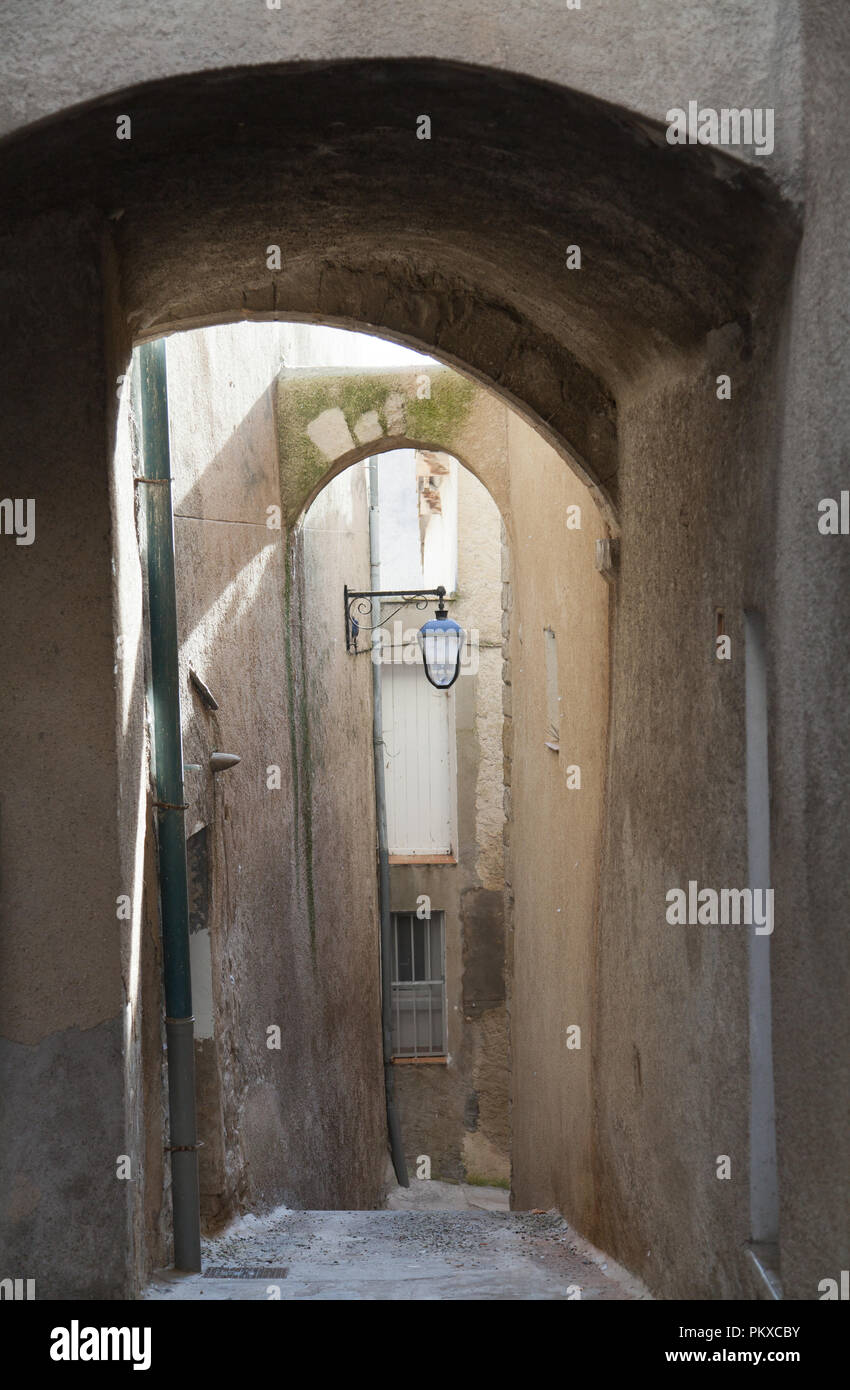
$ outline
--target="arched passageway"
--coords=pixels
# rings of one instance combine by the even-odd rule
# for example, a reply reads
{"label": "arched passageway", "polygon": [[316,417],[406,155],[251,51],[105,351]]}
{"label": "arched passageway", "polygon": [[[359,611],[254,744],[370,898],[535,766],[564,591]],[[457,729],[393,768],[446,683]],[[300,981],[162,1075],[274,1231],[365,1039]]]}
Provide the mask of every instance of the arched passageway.
{"label": "arched passageway", "polygon": [[[713,150],[668,147],[659,126],[571,91],[488,70],[410,60],[205,74],[119,94],[32,129],[3,145],[5,321],[14,347],[4,373],[8,494],[38,497],[40,532],[24,566],[7,546],[2,555],[10,677],[2,695],[14,786],[34,786],[48,766],[63,795],[27,794],[3,820],[4,910],[40,925],[37,943],[11,938],[3,983],[11,1092],[27,1121],[27,1149],[63,1101],[57,1055],[74,1078],[67,1139],[38,1194],[27,1177],[23,1138],[5,1152],[14,1202],[10,1249],[31,1252],[57,1291],[112,1293],[133,1288],[145,1259],[141,1239],[127,1255],[126,1230],[139,1228],[137,1197],[114,1183],[114,1148],[139,1136],[139,1037],[134,990],[144,859],[143,619],[129,476],[110,469],[118,416],[117,390],[135,340],[222,319],[287,317],[380,329],[494,386],[588,483],[621,547],[611,599],[612,657],[606,804],[592,952],[591,1056],[597,1085],[587,1104],[589,1155],[579,1192],[554,1160],[545,1121],[528,1156],[528,1173],[658,1293],[724,1297],[760,1287],[743,1247],[752,1234],[746,1180],[727,1188],[715,1180],[714,1158],[731,1150],[747,1172],[749,1111],[746,939],[670,928],[664,894],[679,881],[746,884],[744,609],[777,613],[770,552],[778,386],[784,379],[777,335],[798,220],[765,177]],[[793,1050],[780,1047],[780,1181],[802,1182],[812,1132],[834,1133],[839,1115],[826,1080],[800,1081]],[[57,1244],[52,1216],[70,1194],[80,1220],[102,1211],[98,1269],[81,1269],[72,1219]],[[793,1214],[784,1266],[791,1289],[810,1289],[821,1266]],[[835,984],[824,962],[804,998],[807,1038],[820,1037]],[[47,685],[31,631],[50,631],[63,686]],[[783,945],[775,989],[779,1002],[793,998],[795,951]],[[135,936],[116,934],[113,901],[132,888]],[[32,845],[57,845],[52,871],[33,883]],[[736,660],[714,662],[717,609],[722,611]],[[115,142],[115,117],[129,107],[134,139]],[[416,141],[418,113],[432,116],[432,141]],[[84,1160],[70,1139],[78,1130],[95,1136]],[[797,810],[788,806],[790,842],[801,844]],[[581,249],[581,269],[567,266],[568,247]],[[731,398],[718,395],[718,376],[732,378]],[[96,1123],[80,1098],[97,1095]],[[552,854],[568,850],[554,825]]]}
{"label": "arched passageway", "polygon": [[[275,1196],[296,1207],[369,1207],[382,1200],[385,1157],[382,1088],[377,1066],[377,967],[369,666],[346,650],[341,622],[342,587],[369,588],[369,542],[362,465],[365,458],[435,460],[434,448],[458,457],[438,520],[456,531],[444,561],[454,614],[476,633],[476,661],[451,697],[441,732],[435,712],[420,711],[421,737],[394,752],[409,761],[393,782],[402,795],[421,762],[446,756],[446,834],[430,855],[393,839],[390,884],[393,913],[410,914],[426,894],[443,935],[446,1027],[440,1072],[399,1071],[409,1170],[424,1152],[436,1177],[508,1177],[507,1006],[517,961],[513,1040],[519,1079],[513,1104],[525,1206],[552,1195],[534,1160],[543,1095],[552,1145],[566,1155],[567,1180],[586,1207],[590,1184],[590,1049],[535,1087],[532,1076],[559,1036],[565,1000],[586,1030],[592,1002],[592,944],[605,768],[608,588],[596,566],[596,543],[606,528],[587,491],[545,443],[495,396],[428,359],[387,369],[277,368],[277,328],[243,325],[172,337],[167,352],[184,724],[186,827],[190,837],[192,946],[203,1004],[197,1060],[205,1149],[201,1156],[202,1213],[208,1226]],[[403,657],[389,662],[386,696],[401,711],[422,680]],[[214,748],[238,749],[244,768],[217,778],[203,772]],[[158,1038],[158,993],[150,984],[143,1011],[150,1066]],[[405,579],[389,572],[377,587],[416,585],[418,539],[406,547]],[[548,824],[557,823],[581,864],[548,855]],[[161,1149],[159,1099],[146,1114],[148,1152]],[[154,1241],[161,1212],[156,1181],[145,1192]],[[416,482],[389,488],[396,507],[416,503]],[[199,697],[190,670],[217,694],[213,713]],[[569,965],[558,948],[563,934],[574,943]],[[299,326],[295,339],[317,352],[309,331]],[[148,471],[121,456],[118,472]],[[439,778],[423,800],[431,806],[444,785]]]}

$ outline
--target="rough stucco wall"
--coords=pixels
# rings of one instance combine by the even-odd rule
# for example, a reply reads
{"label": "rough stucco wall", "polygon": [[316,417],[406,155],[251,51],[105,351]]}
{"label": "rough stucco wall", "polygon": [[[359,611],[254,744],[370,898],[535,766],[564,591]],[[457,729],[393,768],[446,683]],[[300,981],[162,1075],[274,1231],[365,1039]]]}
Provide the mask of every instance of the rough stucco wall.
{"label": "rough stucco wall", "polygon": [[[595,569],[595,541],[606,531],[586,488],[564,468],[551,450],[521,420],[509,415],[508,432],[512,520],[509,708],[512,736],[510,803],[511,818],[508,875],[513,902],[511,1009],[513,1205],[520,1208],[559,1206],[580,1229],[587,1228],[593,1210],[591,1058],[593,1035],[593,965],[608,705],[607,672],[608,586]],[[544,627],[556,632],[560,705],[560,752],[549,750]],[[575,1023],[581,1030],[581,1049],[567,1049],[567,1028]],[[568,506],[581,508],[581,530],[567,529]],[[580,766],[581,788],[568,788],[568,767]]]}
{"label": "rough stucco wall", "polygon": [[[501,658],[501,518],[496,504],[480,482],[462,467],[459,471],[458,570],[459,601],[452,612],[462,626],[478,628],[479,668],[473,679],[463,678],[471,686],[472,708],[468,728],[458,724],[459,817],[461,860],[458,869],[462,969],[459,1010],[464,1022],[467,1083],[462,1157],[466,1175],[508,1181],[510,1173],[509,1071],[505,979]],[[483,416],[486,422],[477,437],[476,457],[484,455],[496,435],[500,446],[494,457],[504,459],[507,409],[484,392],[465,423],[468,432]]]}
{"label": "rough stucco wall", "polygon": [[[281,505],[273,394],[279,355],[274,327],[244,325],[173,337],[168,346],[185,756],[204,770],[186,773],[187,834],[207,828],[207,867],[201,856],[198,878],[205,878],[209,905],[194,924],[193,947],[209,932],[213,1027],[202,1026],[203,978],[193,970],[196,1017],[205,1036],[197,1044],[202,1209],[207,1225],[218,1224],[243,1205],[373,1206],[383,1178],[381,1076],[374,1063],[380,1035],[369,959],[375,922],[371,881],[347,894],[354,931],[340,934],[340,911],[347,914],[338,843],[347,821],[357,827],[351,852],[368,863],[370,843],[356,778],[334,788],[333,825],[325,825],[329,799],[320,771],[334,736],[364,743],[367,775],[370,723],[363,691],[349,681],[328,689],[320,670],[341,635],[338,607],[326,599],[362,561],[363,533],[357,531],[344,485],[321,508],[324,521],[305,596],[299,567],[293,580],[284,531],[269,526],[268,508]],[[212,690],[220,709],[208,712],[187,680],[190,664]],[[207,765],[212,751],[237,752],[242,763],[214,776]],[[266,1046],[271,1026],[281,1028],[281,1050]]]}
{"label": "rough stucco wall", "polygon": [[[709,340],[705,360],[657,374],[628,400],[621,400],[624,501],[621,564],[614,609],[609,783],[598,939],[594,1038],[595,1162],[598,1208],[592,1231],[660,1297],[758,1297],[744,1247],[749,1238],[749,1096],[747,927],[668,925],[666,892],[691,880],[715,888],[745,887],[748,883],[745,778],[743,608],[764,609],[770,526],[769,324],[747,340],[736,330]],[[732,660],[715,660],[715,609],[724,610]],[[732,375],[732,400],[717,400],[716,373]],[[718,1181],[716,1161],[720,1153],[732,1157],[732,1180]],[[785,931],[783,908],[777,903],[777,934]]]}
{"label": "rough stucco wall", "polygon": [[[99,229],[88,220],[56,215],[2,247],[2,334],[9,347],[4,363],[1,496],[35,500],[35,541],[18,547],[13,536],[0,535],[3,654],[0,708],[4,745],[0,798],[0,1053],[2,1057],[0,1147],[4,1273],[35,1278],[37,1297],[121,1297],[132,1289],[132,1184],[116,1178],[116,1156],[127,1151],[128,1097],[124,1063],[126,926],[116,918],[116,897],[124,891],[135,845],[118,816],[122,773],[127,772],[127,793],[137,797],[137,785],[116,751],[116,733],[121,725],[121,679],[116,672],[110,498],[105,450],[108,430],[103,328],[104,283]],[[55,252],[57,235],[76,271],[71,277]],[[54,295],[57,307],[47,329],[42,306]]]}
{"label": "rough stucco wall", "polygon": [[303,986],[315,996],[315,1015],[302,1041],[297,1080],[303,1096],[317,1097],[305,1114],[298,1191],[303,1206],[369,1208],[381,1205],[385,1179],[387,1147],[381,1035],[380,936],[377,889],[370,661],[347,655],[342,610],[343,586],[369,588],[369,552],[365,473],[358,466],[333,480],[309,509],[293,543],[291,658],[294,673],[295,725],[300,773],[299,812],[302,821],[301,896],[306,899],[311,936],[309,975]]}
{"label": "rough stucco wall", "polygon": [[847,709],[847,634],[850,627],[850,538],[818,534],[817,502],[850,487],[850,391],[847,386],[850,345],[847,306],[850,193],[835,165],[846,145],[845,120],[850,13],[845,5],[815,1],[804,10],[808,190],[811,204],[786,313],[783,373],[780,392],[774,582],[770,635],[772,641],[773,871],[781,917],[773,952],[774,1038],[780,1183],[781,1276],[787,1298],[816,1298],[818,1282],[850,1267],[850,1136],[846,1119],[849,977],[847,918],[850,889],[847,827],[835,808],[846,804],[850,767]]}
{"label": "rough stucco wall", "polygon": [[[268,528],[266,508],[278,499],[270,388],[277,366],[275,332],[250,326],[176,336],[167,345],[185,762],[202,764],[202,771],[185,773],[187,836],[206,826],[206,855],[194,870],[195,882],[205,887],[208,901],[192,920],[193,1000],[196,1018],[196,1056],[202,1216],[207,1227],[228,1217],[249,1194],[257,1202],[280,1189],[272,1155],[281,1121],[273,1066],[280,1056],[265,1049],[265,1028],[282,1020],[279,982],[265,964],[288,892],[287,862],[274,851],[285,826],[281,803],[286,793],[267,790],[265,766],[281,762],[277,680],[282,669],[283,550],[280,532]],[[219,701],[219,711],[208,712],[187,679],[192,665]],[[244,760],[237,769],[213,776],[208,757],[215,750],[237,753]],[[265,1124],[253,1122],[247,1097],[255,1092],[265,1096]],[[202,996],[211,992],[213,1021],[206,1017]],[[212,964],[204,968],[202,949],[205,945]]]}
{"label": "rough stucco wall", "polygon": [[[463,467],[458,474],[458,603],[452,606],[452,613],[465,629],[473,627],[477,630],[479,670],[475,680],[474,734],[477,754],[475,789],[474,876],[479,887],[501,891],[503,884],[503,841],[501,653],[501,552],[499,511],[483,486]],[[504,432],[507,411],[492,397],[488,399],[493,414],[499,418]]]}

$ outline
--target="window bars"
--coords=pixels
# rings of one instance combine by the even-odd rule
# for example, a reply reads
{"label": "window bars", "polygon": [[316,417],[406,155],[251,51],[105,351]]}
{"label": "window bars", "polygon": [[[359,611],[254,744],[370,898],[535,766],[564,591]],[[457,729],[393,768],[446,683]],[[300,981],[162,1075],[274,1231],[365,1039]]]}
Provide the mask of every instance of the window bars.
{"label": "window bars", "polygon": [[432,912],[430,918],[421,919],[413,912],[392,913],[393,933],[393,983],[392,987],[393,1057],[446,1056],[445,981],[445,932],[443,912]]}

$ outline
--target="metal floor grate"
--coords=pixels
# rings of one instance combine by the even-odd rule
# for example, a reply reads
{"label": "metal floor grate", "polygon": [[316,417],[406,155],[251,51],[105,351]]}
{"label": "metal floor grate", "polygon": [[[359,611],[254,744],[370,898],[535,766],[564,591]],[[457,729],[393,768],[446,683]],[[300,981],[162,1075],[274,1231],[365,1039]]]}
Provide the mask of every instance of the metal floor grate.
{"label": "metal floor grate", "polygon": [[248,1279],[281,1279],[287,1276],[288,1267],[254,1266],[231,1267],[223,1266],[212,1266],[203,1271],[203,1278]]}

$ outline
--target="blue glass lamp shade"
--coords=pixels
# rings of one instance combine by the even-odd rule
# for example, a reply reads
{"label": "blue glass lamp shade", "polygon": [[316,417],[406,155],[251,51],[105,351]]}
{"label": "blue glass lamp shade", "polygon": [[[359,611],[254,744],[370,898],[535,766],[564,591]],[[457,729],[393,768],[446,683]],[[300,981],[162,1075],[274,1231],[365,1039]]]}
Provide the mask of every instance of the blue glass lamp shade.
{"label": "blue glass lamp shade", "polygon": [[425,673],[430,683],[439,689],[448,689],[458,677],[465,632],[454,620],[444,617],[437,617],[426,622],[418,633],[418,641],[423,654]]}

